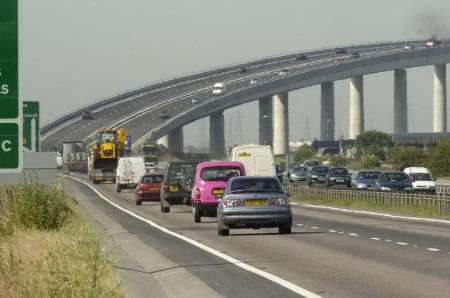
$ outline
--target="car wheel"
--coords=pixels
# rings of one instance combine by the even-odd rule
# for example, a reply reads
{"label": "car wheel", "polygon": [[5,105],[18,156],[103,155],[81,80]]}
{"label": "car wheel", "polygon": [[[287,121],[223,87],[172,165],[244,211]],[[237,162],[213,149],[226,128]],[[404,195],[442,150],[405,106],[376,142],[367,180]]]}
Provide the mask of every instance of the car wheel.
{"label": "car wheel", "polygon": [[160,203],[161,207],[161,212],[164,213],[169,213],[170,211],[170,206],[164,206],[164,200],[161,199],[161,205]]}
{"label": "car wheel", "polygon": [[279,234],[291,234],[292,227],[291,224],[286,224],[284,225],[280,225],[279,228]]}
{"label": "car wheel", "polygon": [[347,187],[350,188],[353,186],[351,184],[347,184]]}
{"label": "car wheel", "polygon": [[201,216],[198,209],[197,204],[192,204],[192,211],[195,223],[200,223],[201,221]]}
{"label": "car wheel", "polygon": [[225,227],[219,222],[218,225],[218,235],[221,236],[229,236],[230,232],[230,229]]}
{"label": "car wheel", "polygon": [[140,200],[136,200],[136,205],[138,206],[142,205],[142,201]]}
{"label": "car wheel", "polygon": [[191,206],[192,205],[191,198],[187,197],[184,197],[183,201],[184,205],[189,206]]}
{"label": "car wheel", "polygon": [[121,192],[121,188],[120,184],[116,184],[116,190],[119,194]]}

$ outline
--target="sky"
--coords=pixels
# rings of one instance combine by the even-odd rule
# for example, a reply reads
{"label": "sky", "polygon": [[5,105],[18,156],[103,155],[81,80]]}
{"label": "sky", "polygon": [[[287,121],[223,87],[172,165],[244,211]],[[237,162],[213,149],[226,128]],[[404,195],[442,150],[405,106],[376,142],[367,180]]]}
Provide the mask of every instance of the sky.
{"label": "sky", "polygon": [[[41,102],[43,124],[73,110],[104,98],[173,77],[258,58],[292,52],[341,45],[428,37],[435,33],[445,37],[450,37],[450,1],[446,0],[362,0],[281,0],[277,1],[259,0],[128,0],[22,0],[22,46],[21,79],[23,100],[37,100]],[[391,132],[393,125],[393,72],[365,76],[365,94],[366,128]],[[408,111],[410,132],[429,132],[432,128],[432,67],[425,67],[408,70]],[[294,140],[314,138],[319,134],[320,86],[314,86],[289,93],[290,117],[290,138]],[[256,142],[258,137],[257,103],[254,102],[225,111],[227,145]],[[345,80],[336,82],[336,137],[348,135],[348,113],[349,82]],[[208,119],[202,119],[185,127],[185,145],[207,146],[209,140],[203,136],[208,130]]]}

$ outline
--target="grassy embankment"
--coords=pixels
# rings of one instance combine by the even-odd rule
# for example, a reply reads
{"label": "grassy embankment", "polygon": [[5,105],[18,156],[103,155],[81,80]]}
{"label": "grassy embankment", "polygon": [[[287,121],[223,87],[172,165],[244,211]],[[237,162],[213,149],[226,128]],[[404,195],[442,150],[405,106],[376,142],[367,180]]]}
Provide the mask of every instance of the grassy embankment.
{"label": "grassy embankment", "polygon": [[47,187],[31,184],[9,188],[9,194],[4,187],[0,187],[0,297],[125,297],[119,281],[115,274],[113,266],[100,246],[95,234],[77,212],[75,207],[58,185]]}
{"label": "grassy embankment", "polygon": [[450,217],[450,213],[442,214],[436,209],[428,206],[410,206],[398,204],[394,206],[388,201],[384,204],[378,204],[372,201],[363,199],[357,200],[344,199],[340,198],[325,198],[318,196],[309,196],[301,194],[293,194],[291,200],[294,202],[316,205],[322,205],[334,207],[339,207],[362,210],[385,212],[396,214],[409,216],[430,217]]}

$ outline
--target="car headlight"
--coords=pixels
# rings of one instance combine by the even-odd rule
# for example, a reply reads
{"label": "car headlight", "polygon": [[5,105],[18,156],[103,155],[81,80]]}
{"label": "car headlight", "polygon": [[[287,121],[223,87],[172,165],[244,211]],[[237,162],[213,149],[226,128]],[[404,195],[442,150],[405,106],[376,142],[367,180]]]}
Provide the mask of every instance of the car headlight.
{"label": "car headlight", "polygon": [[383,187],[385,186],[381,187],[381,190],[385,191],[389,191],[392,189],[388,187]]}
{"label": "car headlight", "polygon": [[317,175],[312,175],[311,177],[315,179],[319,178],[318,177]]}
{"label": "car headlight", "polygon": [[332,181],[336,180],[336,177],[330,177],[331,182]]}
{"label": "car headlight", "polygon": [[237,207],[241,205],[241,200],[239,199],[224,199],[226,200],[222,200],[223,205],[226,207]]}
{"label": "car headlight", "polygon": [[363,183],[357,183],[357,187],[360,188],[366,188],[369,186],[367,184]]}

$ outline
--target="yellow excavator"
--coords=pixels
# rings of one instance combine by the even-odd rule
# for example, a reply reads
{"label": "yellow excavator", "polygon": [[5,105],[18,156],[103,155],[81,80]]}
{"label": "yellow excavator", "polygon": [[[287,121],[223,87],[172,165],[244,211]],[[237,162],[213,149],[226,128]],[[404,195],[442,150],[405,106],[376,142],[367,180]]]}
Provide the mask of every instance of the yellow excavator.
{"label": "yellow excavator", "polygon": [[125,150],[126,134],[124,129],[118,129],[104,128],[97,131],[96,133],[94,142],[90,145],[88,155],[88,171],[89,179],[95,184],[101,182],[110,181],[115,184],[116,176],[116,170],[119,158],[125,156]]}

